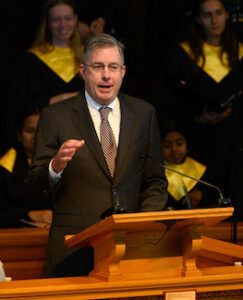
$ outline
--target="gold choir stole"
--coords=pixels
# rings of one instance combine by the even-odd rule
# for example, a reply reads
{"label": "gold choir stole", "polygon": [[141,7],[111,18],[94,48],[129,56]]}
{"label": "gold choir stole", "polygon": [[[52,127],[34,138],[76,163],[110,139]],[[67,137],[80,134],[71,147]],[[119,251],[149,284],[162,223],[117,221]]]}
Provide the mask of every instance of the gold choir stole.
{"label": "gold choir stole", "polygon": [[[222,58],[222,62],[220,57],[221,47],[219,46],[212,46],[205,42],[203,45],[203,52],[205,56],[205,63],[203,67],[203,70],[212,78],[218,83],[226,76],[230,73],[231,70],[228,64],[228,58],[226,53],[223,53]],[[182,42],[184,43],[180,43],[180,45],[189,56],[193,59],[193,54],[189,45],[187,42]],[[239,60],[243,58],[243,44],[239,42]],[[203,61],[201,57],[197,63],[200,68],[201,68],[203,64]]]}
{"label": "gold choir stole", "polygon": [[[52,50],[47,52],[43,52],[40,47],[33,48],[28,51],[34,54],[45,64],[54,72],[67,83],[70,82],[79,71],[79,67],[75,63],[74,53],[72,49],[73,48],[67,47],[69,48],[60,48],[55,46],[54,45]],[[83,49],[80,50],[83,51]]]}
{"label": "gold choir stole", "polygon": [[[178,201],[185,196],[185,192],[183,187],[185,187],[188,192],[198,183],[194,180],[173,172],[169,170],[165,169],[165,174],[168,181],[168,193],[177,201]],[[172,164],[165,161],[164,164],[170,168],[174,170],[185,174],[197,179],[201,179],[206,170],[206,166],[189,157],[186,157],[185,161],[181,164]]]}

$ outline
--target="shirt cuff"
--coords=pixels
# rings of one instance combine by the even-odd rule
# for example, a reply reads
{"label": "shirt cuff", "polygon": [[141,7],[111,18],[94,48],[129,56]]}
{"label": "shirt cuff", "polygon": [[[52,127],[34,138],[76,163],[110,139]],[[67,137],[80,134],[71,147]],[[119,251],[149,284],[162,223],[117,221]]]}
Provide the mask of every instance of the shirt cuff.
{"label": "shirt cuff", "polygon": [[60,180],[62,172],[64,171],[62,169],[60,172],[56,173],[52,168],[52,163],[53,159],[52,159],[49,164],[49,171],[50,177],[54,184],[55,184]]}

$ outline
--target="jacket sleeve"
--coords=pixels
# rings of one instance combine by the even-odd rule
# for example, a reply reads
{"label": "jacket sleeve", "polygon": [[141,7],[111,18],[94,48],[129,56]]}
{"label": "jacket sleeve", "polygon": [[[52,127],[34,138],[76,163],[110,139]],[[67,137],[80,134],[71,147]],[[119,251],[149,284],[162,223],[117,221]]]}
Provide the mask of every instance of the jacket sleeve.
{"label": "jacket sleeve", "polygon": [[140,206],[139,211],[152,211],[163,210],[165,207],[168,199],[167,188],[167,180],[165,176],[164,170],[162,166],[163,163],[162,154],[160,143],[160,137],[159,132],[156,115],[154,108],[152,111],[150,121],[149,138],[148,136],[147,154],[144,163],[145,169],[141,195],[140,198]]}

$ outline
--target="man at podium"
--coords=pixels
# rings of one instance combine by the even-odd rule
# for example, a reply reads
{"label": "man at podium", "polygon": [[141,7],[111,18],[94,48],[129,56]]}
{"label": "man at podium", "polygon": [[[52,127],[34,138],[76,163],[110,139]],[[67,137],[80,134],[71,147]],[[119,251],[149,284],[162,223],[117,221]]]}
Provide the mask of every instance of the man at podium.
{"label": "man at podium", "polygon": [[167,201],[167,181],[161,166],[162,161],[160,143],[160,138],[154,108],[147,102],[124,94],[119,91],[125,74],[124,55],[123,45],[112,36],[105,34],[98,34],[91,37],[86,41],[84,53],[80,71],[85,83],[85,90],[76,96],[43,109],[37,131],[33,161],[30,173],[30,180],[38,181],[44,190],[51,190],[53,197],[53,220],[50,231],[47,249],[45,272],[48,277],[71,276],[87,275],[93,267],[93,249],[89,247],[78,249],[70,249],[64,244],[65,235],[75,234],[113,213],[148,211],[159,211],[164,209]]}

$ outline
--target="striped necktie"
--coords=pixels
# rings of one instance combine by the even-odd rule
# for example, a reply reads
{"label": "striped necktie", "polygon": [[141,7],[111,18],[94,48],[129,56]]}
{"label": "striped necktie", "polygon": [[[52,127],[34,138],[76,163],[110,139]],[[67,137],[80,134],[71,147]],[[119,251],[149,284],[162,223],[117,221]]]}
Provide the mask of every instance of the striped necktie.
{"label": "striped necktie", "polygon": [[117,148],[113,132],[108,120],[108,116],[111,109],[112,108],[106,107],[101,107],[99,110],[101,115],[100,132],[100,139],[101,145],[105,158],[107,164],[111,175],[113,178],[115,167],[115,161],[117,152]]}

